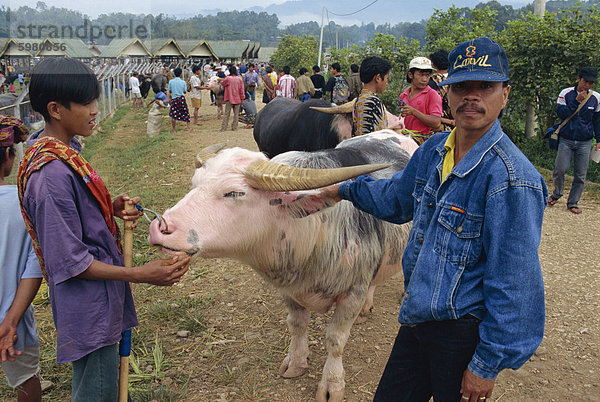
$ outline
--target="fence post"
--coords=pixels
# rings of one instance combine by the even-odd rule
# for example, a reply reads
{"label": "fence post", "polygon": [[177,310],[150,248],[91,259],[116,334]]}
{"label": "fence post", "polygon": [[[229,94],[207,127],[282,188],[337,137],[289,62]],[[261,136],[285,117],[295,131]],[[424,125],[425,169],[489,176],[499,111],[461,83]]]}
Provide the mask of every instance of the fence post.
{"label": "fence post", "polygon": [[105,79],[102,79],[102,86],[101,84],[102,90],[102,107],[103,111],[102,115],[102,119],[106,118],[106,96],[105,83]]}
{"label": "fence post", "polygon": [[112,103],[112,99],[111,90],[112,92],[111,85],[111,77],[108,77],[107,80],[108,99],[109,101],[109,115],[112,113],[113,109]]}
{"label": "fence post", "polygon": [[114,74],[112,78],[111,76],[111,97],[113,100],[113,111],[115,111],[117,107],[117,98],[115,81],[115,77]]}
{"label": "fence post", "polygon": [[[14,105],[13,110],[13,116],[21,120],[21,105],[24,99],[28,94],[28,86],[21,93],[17,99]],[[24,149],[22,141],[21,143],[15,145],[16,155],[16,160],[21,161],[24,154]]]}
{"label": "fence post", "polygon": [[125,88],[125,75],[123,74],[121,74],[122,90],[122,103],[123,105],[126,101]]}

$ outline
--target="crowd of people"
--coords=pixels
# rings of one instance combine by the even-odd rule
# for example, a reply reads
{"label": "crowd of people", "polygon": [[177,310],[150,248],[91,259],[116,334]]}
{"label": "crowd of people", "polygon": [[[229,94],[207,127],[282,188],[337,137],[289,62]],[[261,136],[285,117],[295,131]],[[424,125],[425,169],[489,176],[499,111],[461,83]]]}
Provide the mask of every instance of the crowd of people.
{"label": "crowd of people", "polygon": [[[295,99],[305,102],[311,99],[322,99],[337,105],[360,101],[354,112],[354,133],[367,133],[371,126],[380,129],[387,127],[386,108],[376,95],[386,90],[388,79],[383,80],[385,74],[378,76],[380,81],[376,87],[372,81],[375,77],[370,69],[375,68],[368,63],[381,63],[382,58],[368,58],[366,65],[351,64],[349,77],[345,78],[339,62],[333,62],[329,67],[329,79],[323,75],[318,65],[313,66],[311,76],[307,67],[302,67],[296,72],[292,72],[289,66],[283,66],[278,73],[272,64],[263,63],[229,64],[208,63],[204,65],[192,65],[186,90],[190,92],[193,110],[193,124],[199,124],[198,111],[202,103],[202,90],[209,90],[211,104],[217,107],[219,116],[223,117],[222,129],[237,129],[237,121],[245,123],[247,128],[252,127],[256,116],[256,93],[262,88],[262,101],[265,105],[277,97]],[[438,85],[448,73],[448,52],[441,50],[431,55],[431,60],[424,57],[417,57],[410,62],[407,75],[408,89],[398,96],[401,124],[413,133],[415,139],[421,143],[435,132],[453,129],[454,123],[447,99],[446,88]],[[182,103],[169,106],[177,113],[169,113],[173,121],[183,121],[189,124],[189,117]],[[181,86],[173,71],[167,69],[163,74],[168,78],[169,85]],[[130,84],[135,109],[138,83],[133,75]],[[167,107],[172,98],[181,97],[181,91],[174,94],[166,87],[165,92],[169,100],[163,107]],[[367,90],[368,95],[363,94],[364,86],[369,83]],[[233,114],[233,120],[229,127],[229,114]],[[365,103],[364,97],[370,97],[372,102]],[[358,131],[356,125],[363,125]],[[365,67],[367,73],[361,74]],[[387,72],[391,72],[391,63]]]}

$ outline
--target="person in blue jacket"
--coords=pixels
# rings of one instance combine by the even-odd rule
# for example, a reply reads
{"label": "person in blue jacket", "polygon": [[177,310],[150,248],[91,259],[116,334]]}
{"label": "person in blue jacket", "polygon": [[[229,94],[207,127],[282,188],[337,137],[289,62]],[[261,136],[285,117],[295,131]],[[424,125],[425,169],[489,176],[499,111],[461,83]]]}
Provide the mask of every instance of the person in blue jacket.
{"label": "person in blue jacket", "polygon": [[[557,99],[556,113],[563,120],[573,115],[565,125],[559,132],[559,145],[553,172],[554,190],[548,200],[548,206],[554,206],[564,193],[564,175],[568,171],[573,158],[573,181],[567,201],[567,207],[569,211],[577,215],[582,213],[578,203],[583,192],[584,184],[588,168],[592,139],[596,139],[595,151],[600,150],[600,94],[592,90],[593,85],[597,82],[598,76],[597,70],[592,67],[583,67],[579,72],[576,85],[563,89]],[[584,100],[586,102],[577,113],[573,114]]]}
{"label": "person in blue jacket", "polygon": [[507,55],[499,44],[487,38],[480,38],[459,44],[449,55],[449,76],[439,85],[448,85],[449,104],[457,125],[452,131],[435,134],[414,153],[405,169],[389,179],[376,180],[368,176],[322,189],[321,197],[336,200],[349,200],[358,208],[388,221],[400,224],[412,220],[413,225],[402,260],[405,292],[399,315],[400,328],[374,397],[374,401],[429,401],[432,395],[435,401],[483,401],[491,396],[496,377],[505,368],[519,369],[533,354],[543,339],[545,315],[544,287],[538,252],[544,211],[548,195],[544,179],[502,130],[499,119],[510,92]]}

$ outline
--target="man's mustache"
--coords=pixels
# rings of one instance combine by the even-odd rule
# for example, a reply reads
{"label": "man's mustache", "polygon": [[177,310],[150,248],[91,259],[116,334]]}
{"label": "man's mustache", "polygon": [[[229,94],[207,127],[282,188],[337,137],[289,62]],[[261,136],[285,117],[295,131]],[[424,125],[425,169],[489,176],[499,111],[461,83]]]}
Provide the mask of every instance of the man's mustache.
{"label": "man's mustache", "polygon": [[473,103],[466,103],[461,105],[457,108],[457,112],[464,112],[466,108],[467,109],[472,110],[483,114],[485,113],[485,109]]}

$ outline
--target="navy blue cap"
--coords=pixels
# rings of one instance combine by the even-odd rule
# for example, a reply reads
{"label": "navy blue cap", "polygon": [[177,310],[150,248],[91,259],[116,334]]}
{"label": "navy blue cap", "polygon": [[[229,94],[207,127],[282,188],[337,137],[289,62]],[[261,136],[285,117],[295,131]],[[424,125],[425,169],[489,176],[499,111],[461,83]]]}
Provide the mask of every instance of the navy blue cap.
{"label": "navy blue cap", "polygon": [[583,78],[586,81],[594,82],[594,83],[598,81],[598,73],[595,67],[582,67],[578,75],[579,78]]}
{"label": "navy blue cap", "polygon": [[449,62],[449,69],[448,78],[437,85],[441,86],[466,81],[479,81],[500,82],[509,81],[509,75],[508,60],[504,50],[500,44],[486,37],[483,37],[462,43],[452,50],[448,56]]}

